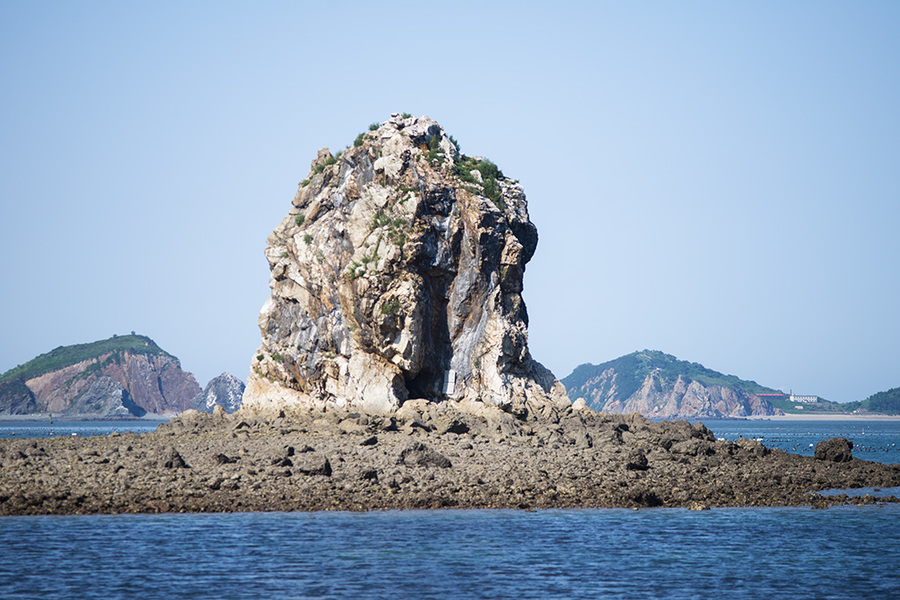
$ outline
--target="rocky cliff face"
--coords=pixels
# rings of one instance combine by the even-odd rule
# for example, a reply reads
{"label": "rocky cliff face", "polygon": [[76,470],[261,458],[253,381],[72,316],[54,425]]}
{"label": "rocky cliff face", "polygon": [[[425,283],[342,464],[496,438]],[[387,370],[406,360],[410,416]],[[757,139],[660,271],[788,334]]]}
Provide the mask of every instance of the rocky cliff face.
{"label": "rocky cliff face", "polygon": [[189,402],[191,409],[212,414],[216,406],[221,406],[226,413],[233,413],[239,409],[245,388],[244,383],[229,373],[223,373],[209,382],[204,390]]}
{"label": "rocky cliff face", "polygon": [[[99,416],[142,416],[148,412],[158,414],[179,412],[188,408],[189,400],[202,391],[192,375],[181,370],[178,360],[166,354],[145,354],[126,351],[115,351],[49,371],[36,376],[4,383],[12,391],[18,390],[19,394],[0,394],[0,411],[9,414],[26,414],[34,412],[49,412],[53,414],[79,414]],[[30,391],[33,401],[29,402],[23,390]]]}
{"label": "rocky cliff face", "polygon": [[30,414],[37,411],[37,404],[34,395],[24,382],[20,380],[13,380],[0,382],[0,414],[19,415]]}
{"label": "rocky cliff face", "polygon": [[529,220],[523,187],[502,175],[491,161],[461,156],[455,142],[432,119],[393,116],[337,155],[320,149],[286,216],[268,239],[266,254],[271,270],[271,295],[258,317],[263,341],[252,363],[243,405],[258,408],[348,406],[368,413],[393,413],[408,399],[447,400],[472,406],[493,406],[524,415],[568,404],[561,385],[552,374],[531,358],[527,345],[527,312],[521,295],[523,270],[537,247],[537,230]]}
{"label": "rocky cliff face", "polygon": [[[705,385],[697,381],[690,381],[679,375],[674,381],[665,380],[657,372],[647,376],[639,390],[627,398],[621,400],[614,394],[615,386],[614,382],[608,387],[612,392],[605,395],[593,394],[586,398],[589,406],[603,412],[626,414],[636,412],[651,418],[738,417],[783,414],[780,410],[774,408],[771,404],[755,395],[719,385]],[[614,378],[616,373],[604,373],[604,378]]]}

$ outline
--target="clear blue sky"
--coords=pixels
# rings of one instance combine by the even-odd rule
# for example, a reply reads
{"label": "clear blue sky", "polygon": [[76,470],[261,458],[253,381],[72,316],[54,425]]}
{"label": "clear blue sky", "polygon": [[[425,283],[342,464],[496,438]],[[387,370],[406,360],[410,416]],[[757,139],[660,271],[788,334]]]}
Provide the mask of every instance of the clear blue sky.
{"label": "clear blue sky", "polygon": [[562,378],[581,362],[602,362],[639,349],[656,349],[770,386],[847,402],[900,385],[900,34],[900,2],[375,2],[13,2],[0,2],[0,224],[0,372],[60,345],[91,341],[133,330],[151,336],[203,384],[225,370],[245,379],[260,336],[255,320],[269,292],[264,240],[285,214],[319,147],[343,148],[368,126],[395,111],[426,114],[442,123],[468,154],[487,156],[524,185],[541,242],[525,277],[532,354]]}

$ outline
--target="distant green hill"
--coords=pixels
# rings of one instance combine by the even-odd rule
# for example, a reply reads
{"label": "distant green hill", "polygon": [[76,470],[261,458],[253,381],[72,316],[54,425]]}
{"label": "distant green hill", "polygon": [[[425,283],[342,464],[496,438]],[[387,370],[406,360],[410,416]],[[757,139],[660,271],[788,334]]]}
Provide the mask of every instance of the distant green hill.
{"label": "distant green hill", "polygon": [[572,397],[577,397],[578,390],[591,380],[611,368],[617,373],[617,397],[624,399],[638,391],[649,374],[658,369],[664,380],[677,379],[679,375],[686,379],[695,381],[708,386],[717,385],[743,391],[750,394],[780,393],[779,391],[758,384],[754,381],[743,380],[733,375],[726,375],[705,367],[698,363],[679,360],[675,357],[656,350],[645,350],[640,352],[635,352],[598,365],[587,363],[579,366],[568,376],[561,380]]}
{"label": "distant green hill", "polygon": [[[588,363],[580,365],[568,376],[561,380],[573,401],[579,397],[625,401],[639,391],[652,373],[656,373],[656,382],[673,382],[680,376],[687,381],[695,381],[706,386],[720,386],[753,395],[762,395],[769,404],[787,413],[848,413],[856,411],[884,414],[900,414],[900,387],[877,393],[862,401],[843,403],[837,403],[818,397],[817,402],[808,404],[799,404],[791,401],[789,396],[781,391],[766,387],[750,380],[743,380],[733,375],[725,375],[697,363],[679,360],[675,357],[659,351],[646,350],[632,353],[598,365]],[[607,372],[615,373],[615,378],[602,376]]]}
{"label": "distant green hill", "polygon": [[851,410],[856,410],[882,414],[888,414],[895,415],[900,414],[900,387],[877,393],[860,402],[847,403],[846,406]]}
{"label": "distant green hill", "polygon": [[589,408],[603,412],[623,413],[638,412],[650,418],[712,418],[762,416],[780,414],[767,398],[781,398],[781,392],[732,375],[726,375],[693,362],[684,361],[659,351],[646,350],[632,353],[598,365],[582,364],[562,381],[571,400],[583,398]]}
{"label": "distant green hill", "polygon": [[97,358],[109,353],[127,351],[134,354],[163,355],[176,358],[162,350],[151,338],[145,336],[133,335],[114,336],[108,339],[89,343],[60,347],[37,357],[0,375],[0,381],[26,380],[87,360]]}

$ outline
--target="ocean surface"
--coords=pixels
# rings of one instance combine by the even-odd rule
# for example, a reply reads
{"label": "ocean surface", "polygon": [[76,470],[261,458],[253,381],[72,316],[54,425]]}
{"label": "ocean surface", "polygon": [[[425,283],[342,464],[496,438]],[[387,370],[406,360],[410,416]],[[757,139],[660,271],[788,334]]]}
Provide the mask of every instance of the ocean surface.
{"label": "ocean surface", "polygon": [[115,599],[232,598],[272,600],[314,598],[390,599],[713,598],[900,598],[900,505],[812,509],[804,508],[722,509],[693,512],[684,509],[507,511],[457,510],[356,513],[259,513],[255,514],[26,517],[0,517],[0,596],[7,599]]}
{"label": "ocean surface", "polygon": [[162,421],[154,420],[71,421],[64,421],[56,420],[51,422],[46,420],[20,420],[0,421],[0,438],[40,437],[41,438],[63,436],[79,436],[86,437],[102,435],[108,435],[114,432],[132,432],[143,433],[155,430]]}
{"label": "ocean surface", "polygon": [[731,440],[741,437],[756,439],[768,447],[781,449],[791,453],[813,456],[815,446],[818,442],[835,437],[845,437],[854,443],[853,456],[860,459],[890,464],[900,464],[900,421],[829,421],[801,420],[793,421],[761,420],[700,420],[719,437]]}
{"label": "ocean surface", "polygon": [[[900,598],[900,504],[856,507],[721,509],[692,512],[685,509],[497,511],[479,510],[403,511],[363,513],[292,513],[12,517],[0,518],[0,598],[108,598],[112,599],[239,598],[272,600],[314,598],[356,599],[503,598]],[[855,457],[899,464],[900,422],[744,421],[704,421],[719,438],[759,438],[765,445],[810,455],[816,442],[840,435],[853,440]],[[118,422],[0,423],[0,436],[107,435],[113,431],[150,431],[157,423]]]}

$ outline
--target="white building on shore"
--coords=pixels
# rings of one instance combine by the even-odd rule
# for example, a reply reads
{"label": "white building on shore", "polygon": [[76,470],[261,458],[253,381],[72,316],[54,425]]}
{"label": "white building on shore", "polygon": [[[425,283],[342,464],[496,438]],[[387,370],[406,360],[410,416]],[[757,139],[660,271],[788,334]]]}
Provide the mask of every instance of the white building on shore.
{"label": "white building on shore", "polygon": [[794,395],[792,391],[791,391],[789,399],[790,399],[790,402],[794,403],[813,404],[818,402],[818,397],[814,395]]}

